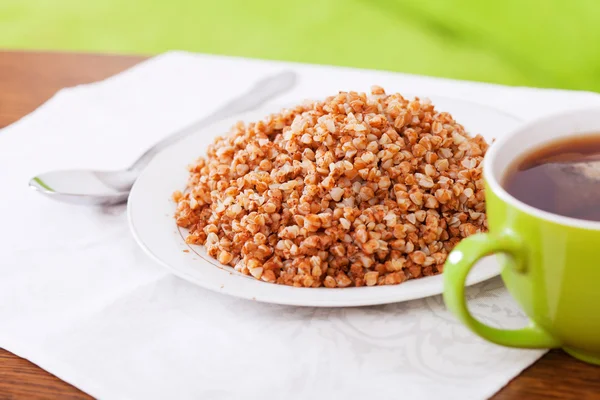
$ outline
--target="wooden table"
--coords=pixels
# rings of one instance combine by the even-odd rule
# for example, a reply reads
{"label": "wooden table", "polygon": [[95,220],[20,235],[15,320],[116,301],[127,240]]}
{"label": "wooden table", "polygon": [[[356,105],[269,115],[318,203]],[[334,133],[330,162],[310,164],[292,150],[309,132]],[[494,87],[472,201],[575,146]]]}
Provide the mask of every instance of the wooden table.
{"label": "wooden table", "polygon": [[[0,52],[0,129],[30,112],[49,98],[60,88],[100,80],[119,72],[145,59],[145,57],[81,54],[10,52]],[[561,351],[551,351],[510,383],[493,398],[497,400],[521,398],[526,399],[600,399],[600,367],[591,366],[571,358]],[[35,399],[59,398],[64,399],[89,399],[90,397],[76,388],[64,382],[33,364],[0,348],[0,399],[22,398]]]}

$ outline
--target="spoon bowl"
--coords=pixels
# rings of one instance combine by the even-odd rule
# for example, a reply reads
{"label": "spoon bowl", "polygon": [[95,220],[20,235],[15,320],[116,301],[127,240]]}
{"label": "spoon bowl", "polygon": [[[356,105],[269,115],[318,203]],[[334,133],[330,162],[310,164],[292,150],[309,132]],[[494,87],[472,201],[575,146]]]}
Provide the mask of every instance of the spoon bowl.
{"label": "spoon bowl", "polygon": [[123,203],[127,200],[128,195],[137,175],[130,170],[120,171],[69,170],[58,170],[44,173],[36,176],[29,181],[29,186],[33,189],[50,198],[73,204],[88,205],[111,205]]}

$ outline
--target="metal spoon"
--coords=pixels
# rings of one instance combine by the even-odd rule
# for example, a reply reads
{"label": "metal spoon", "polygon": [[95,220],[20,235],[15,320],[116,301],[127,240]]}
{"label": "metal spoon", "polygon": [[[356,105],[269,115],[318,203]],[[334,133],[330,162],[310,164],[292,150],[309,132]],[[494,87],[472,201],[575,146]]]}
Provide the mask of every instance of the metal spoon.
{"label": "metal spoon", "polygon": [[64,170],[47,172],[33,177],[28,185],[35,190],[55,200],[76,204],[87,205],[110,205],[122,203],[126,201],[133,184],[141,172],[156,154],[186,136],[219,120],[257,108],[272,98],[292,88],[296,82],[296,74],[291,71],[285,71],[258,81],[249,91],[225,104],[214,113],[175,133],[165,138],[146,151],[134,164],[125,170],[113,171],[78,170]]}

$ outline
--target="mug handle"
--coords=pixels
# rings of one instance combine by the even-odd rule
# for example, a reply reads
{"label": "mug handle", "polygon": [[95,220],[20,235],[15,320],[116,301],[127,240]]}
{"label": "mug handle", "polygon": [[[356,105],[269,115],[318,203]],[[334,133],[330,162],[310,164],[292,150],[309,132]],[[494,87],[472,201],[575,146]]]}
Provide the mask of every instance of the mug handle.
{"label": "mug handle", "polygon": [[515,267],[520,273],[527,273],[525,263],[525,255],[522,247],[518,241],[508,234],[495,235],[487,233],[474,235],[462,240],[450,254],[444,267],[444,300],[449,310],[454,313],[456,317],[472,331],[488,341],[504,346],[522,348],[552,348],[559,347],[560,343],[539,327],[532,320],[527,327],[515,330],[507,330],[491,327],[480,322],[474,318],[468,310],[465,298],[465,283],[468,273],[478,260],[485,256],[500,252],[506,253],[513,257],[516,262]]}

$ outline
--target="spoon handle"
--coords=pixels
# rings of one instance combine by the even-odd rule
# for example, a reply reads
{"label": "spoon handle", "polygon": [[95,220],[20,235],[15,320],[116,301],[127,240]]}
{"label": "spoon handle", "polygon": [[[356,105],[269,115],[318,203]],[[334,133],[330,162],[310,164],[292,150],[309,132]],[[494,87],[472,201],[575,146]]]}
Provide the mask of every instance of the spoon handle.
{"label": "spoon handle", "polygon": [[192,133],[196,132],[200,129],[225,118],[255,109],[274,97],[290,89],[295,85],[297,78],[296,74],[292,71],[285,71],[269,76],[255,83],[249,91],[225,104],[213,113],[208,116],[177,132],[164,138],[146,151],[128,170],[136,176],[145,168],[154,156],[167,147]]}

